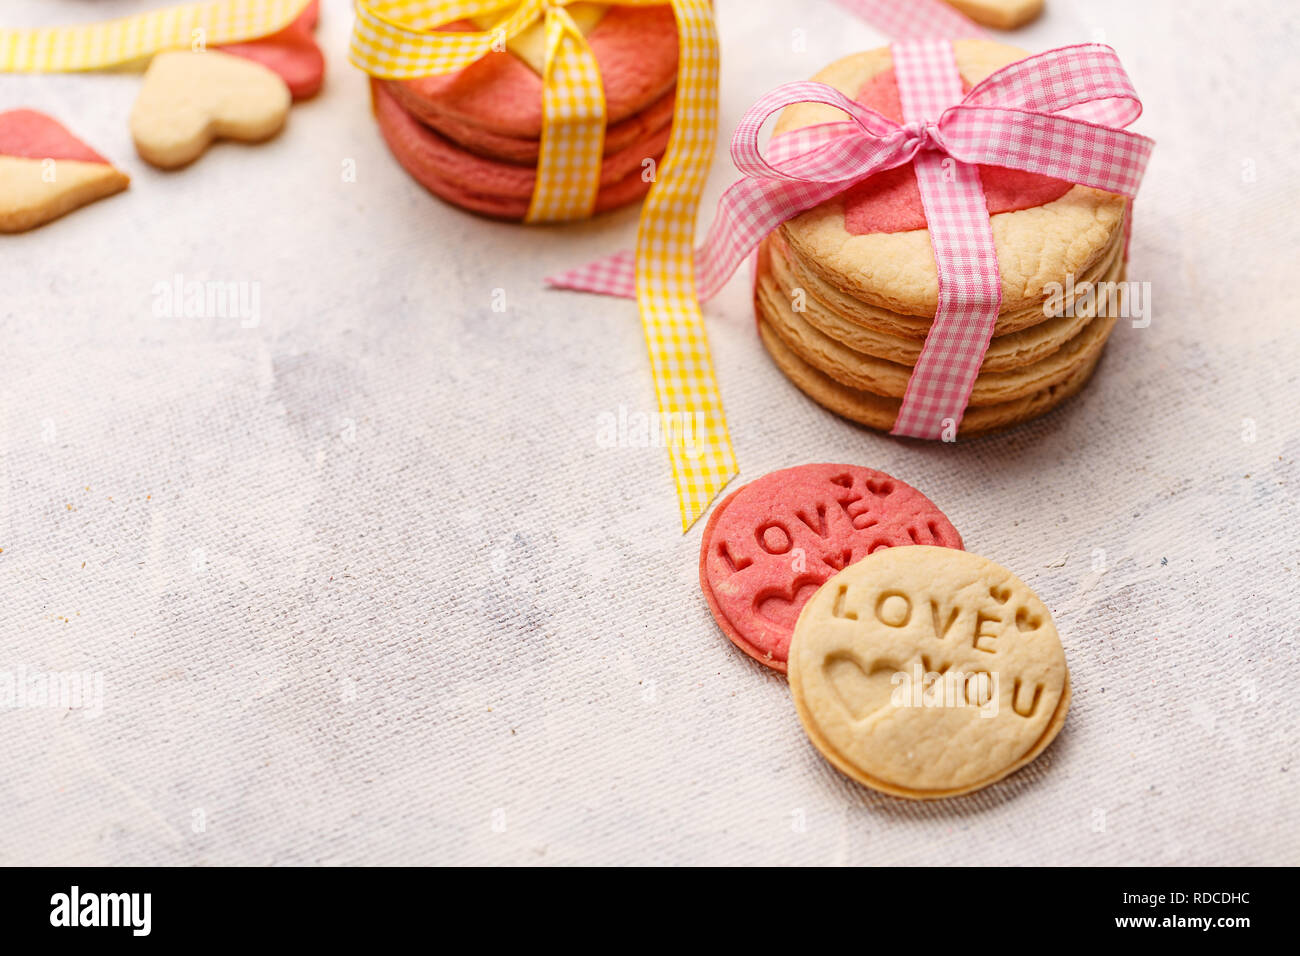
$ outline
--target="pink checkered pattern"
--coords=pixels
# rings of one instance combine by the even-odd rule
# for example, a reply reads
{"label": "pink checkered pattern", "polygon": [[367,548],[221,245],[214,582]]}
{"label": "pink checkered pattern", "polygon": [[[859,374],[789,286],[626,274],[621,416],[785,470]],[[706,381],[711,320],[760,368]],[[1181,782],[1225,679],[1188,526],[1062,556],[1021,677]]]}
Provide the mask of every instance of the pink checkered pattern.
{"label": "pink checkered pattern", "polygon": [[[723,194],[705,242],[695,253],[696,291],[701,300],[712,298],[759,242],[782,222],[837,195],[868,175],[910,162],[920,146],[919,131],[903,127],[824,84],[804,80],[783,86],[759,99],[741,120],[732,141],[732,159],[745,176]],[[628,297],[635,297],[635,274],[632,253],[625,251],[546,280],[555,287]],[[764,120],[787,106],[801,102],[818,102],[837,107],[850,115],[849,122],[825,124],[794,131],[774,141],[770,156],[765,158],[758,144]]]}
{"label": "pink checkered pattern", "polygon": [[[764,96],[745,114],[732,140],[732,158],[744,176],[723,194],[705,242],[694,254],[698,297],[712,297],[765,236],[780,223],[839,194],[877,172],[915,161],[940,276],[940,308],[895,426],[895,433],[941,438],[945,417],[958,423],[987,346],[1000,295],[996,256],[990,247],[988,216],[977,174],[967,167],[982,164],[1022,169],[1135,197],[1154,143],[1124,128],[1141,114],[1141,104],[1114,51],[1099,43],[1065,47],[1022,60],[994,73],[962,97],[949,43],[920,42],[895,45],[894,54],[906,121],[903,126],[855,102],[829,86],[809,81],[787,84]],[[632,253],[624,252],[547,280],[556,287],[628,297],[636,296]],[[766,157],[759,146],[760,129],[772,114],[797,102],[820,102],[842,109],[848,119],[793,131],[772,141]]]}
{"label": "pink checkered pattern", "polygon": [[[1001,305],[1000,270],[983,188],[977,167],[934,149],[925,149],[915,157],[914,167],[937,266],[938,294],[935,318],[909,381],[891,434],[929,439],[955,435],[986,352]],[[949,40],[919,40],[894,43],[892,53],[904,120],[924,127],[932,140],[938,131],[934,124],[947,108],[962,99],[962,83]]]}
{"label": "pink checkered pattern", "polygon": [[957,10],[941,0],[839,0],[840,5],[859,16],[888,36],[900,40],[919,38],[987,38],[988,34]]}

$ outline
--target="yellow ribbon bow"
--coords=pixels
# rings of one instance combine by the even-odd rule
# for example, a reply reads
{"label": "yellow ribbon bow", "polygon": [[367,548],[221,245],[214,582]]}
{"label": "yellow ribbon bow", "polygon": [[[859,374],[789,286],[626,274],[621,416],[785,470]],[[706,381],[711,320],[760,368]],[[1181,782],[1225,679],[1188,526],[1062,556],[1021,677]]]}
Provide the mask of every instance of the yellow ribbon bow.
{"label": "yellow ribbon bow", "polygon": [[[690,527],[737,471],[694,288],[693,239],[696,212],[716,138],[718,49],[709,0],[671,0],[679,35],[679,64],[671,138],[640,216],[636,254],[637,296],[672,462],[684,532]],[[386,79],[406,79],[455,71],[498,49],[543,17],[545,34],[543,129],[536,184],[526,221],[535,222],[589,217],[595,201],[603,150],[605,107],[598,67],[580,28],[565,8],[569,0],[355,0],[358,15],[351,48],[351,60],[370,75]],[[477,32],[433,32],[435,28],[464,18],[499,16],[494,29]],[[663,0],[612,0],[612,5],[662,5]]]}
{"label": "yellow ribbon bow", "polygon": [[[737,471],[694,287],[693,254],[694,220],[716,136],[718,53],[710,0],[671,0],[679,35],[679,63],[671,137],[639,219],[636,259],[638,301],[675,478],[683,529],[690,527]],[[374,77],[398,79],[452,72],[497,49],[541,18],[544,22],[543,129],[536,186],[528,214],[529,222],[558,221],[590,216],[598,187],[605,127],[605,104],[598,68],[579,26],[566,7],[570,0],[356,0],[357,18],[350,55],[353,62]],[[267,36],[292,23],[308,0],[217,0],[165,8],[109,22],[37,29],[0,29],[0,71],[49,72],[102,69],[142,59],[162,50],[240,42]],[[497,17],[493,30],[478,32],[432,32],[434,27],[472,17]],[[661,5],[664,0],[605,0],[615,5]]]}

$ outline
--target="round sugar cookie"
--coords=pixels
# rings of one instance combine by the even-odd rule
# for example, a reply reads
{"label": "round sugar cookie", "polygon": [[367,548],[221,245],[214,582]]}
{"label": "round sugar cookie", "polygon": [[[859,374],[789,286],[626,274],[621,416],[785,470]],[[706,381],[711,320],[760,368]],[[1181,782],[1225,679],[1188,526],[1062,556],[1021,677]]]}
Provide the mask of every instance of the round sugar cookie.
{"label": "round sugar cookie", "polygon": [[[847,419],[881,431],[890,431],[897,417],[902,402],[842,384],[809,364],[799,356],[763,318],[760,311],[758,324],[761,341],[774,362],[799,390],[823,407]],[[1062,381],[1025,398],[997,405],[967,408],[958,428],[958,438],[968,438],[1015,426],[1045,414],[1077,394],[1093,373],[1102,353],[1098,351]]]}
{"label": "round sugar cookie", "polygon": [[[507,136],[537,139],[541,136],[543,80],[536,66],[509,49],[485,55],[457,72],[391,83],[395,97],[415,115],[432,123],[441,116]],[[600,71],[605,100],[607,124],[614,124],[644,110],[676,83],[678,48],[675,18],[669,5],[629,7],[613,6],[605,10],[584,35]],[[476,31],[484,28],[468,21],[457,21],[444,29],[455,32]],[[540,34],[540,22],[533,27],[533,34]]]}
{"label": "round sugar cookie", "polygon": [[[765,292],[792,303],[801,296],[803,309],[798,316],[818,331],[855,353],[909,367],[914,366],[919,358],[923,342],[865,327],[842,317],[812,291],[798,284],[780,248],[779,237],[769,236],[760,247],[758,261],[758,282],[765,284]],[[1002,372],[1032,364],[1044,359],[1082,331],[1095,316],[1096,307],[1082,304],[1026,329],[992,338],[980,372]],[[1085,281],[1116,282],[1123,266],[1118,246],[1111,254],[1107,271]]]}
{"label": "round sugar cookie", "polygon": [[[420,121],[454,143],[472,152],[490,159],[536,167],[540,156],[541,138],[527,138],[507,136],[445,116],[421,116]],[[633,148],[638,148],[652,136],[670,125],[674,111],[675,86],[644,110],[606,128],[603,144],[603,156],[609,156]]]}
{"label": "round sugar cookie", "polygon": [[[788,247],[778,229],[765,240],[774,248],[779,248],[797,287],[804,288],[809,295],[814,296],[847,322],[884,333],[909,339],[919,344],[926,339],[933,324],[933,316],[911,316],[876,307],[842,292],[823,280]],[[995,320],[994,337],[1000,337],[1031,329],[1044,323],[1046,319],[1045,305],[1049,297],[1044,297],[1014,311],[999,313]],[[1099,279],[1109,266],[1123,259],[1123,228],[1119,228],[1098,262],[1083,273],[1075,276],[1076,283]],[[1068,302],[1063,295],[1062,306]]]}
{"label": "round sugar cookie", "polygon": [[803,604],[826,579],[850,563],[883,548],[925,543],[961,549],[963,540],[946,516],[921,492],[894,477],[862,466],[838,464],[811,464],[775,471],[733,492],[717,505],[705,528],[700,549],[701,588],[720,629],[746,654],[777,671],[785,671],[790,634]]}
{"label": "round sugar cookie", "polygon": [[[779,289],[792,304],[799,298],[804,303],[803,317],[827,334],[860,351],[903,364],[914,365],[933,321],[890,313],[882,322],[861,314],[868,307],[837,292],[815,278],[792,257],[777,231],[760,243],[758,260],[762,269],[770,272]],[[1002,314],[998,317],[983,368],[990,372],[1027,364],[1049,353],[1080,331],[1092,314],[1075,301],[1095,282],[1115,282],[1124,262],[1122,241],[1115,241],[1097,266],[1075,279],[1074,288],[1063,288],[1060,298],[1049,303],[1056,311],[1050,311],[1046,302],[1021,315]],[[915,332],[909,326],[917,324]]]}
{"label": "round sugar cookie", "polygon": [[905,798],[930,799],[959,795],[990,785],[1034,759],[1060,731],[1068,709],[1070,686],[1064,652],[1048,609],[1026,584],[1008,570],[981,556],[948,548],[921,546],[881,550],[832,576],[805,605],[795,626],[789,657],[789,684],[799,718],[813,745],[842,772],[869,787]]}
{"label": "round sugar cookie", "polygon": [[[761,279],[755,292],[764,319],[785,341],[786,345],[806,362],[847,387],[871,392],[884,397],[901,400],[905,394],[912,371],[911,367],[854,351],[818,329],[793,309],[789,298],[775,291],[771,281]],[[1118,318],[1110,313],[1086,322],[1080,331],[1037,362],[1003,371],[981,371],[975,379],[969,399],[969,407],[1000,405],[1029,397],[1068,379],[1076,369],[1101,352]]]}
{"label": "round sugar cookie", "polygon": [[[937,306],[937,275],[929,232],[925,227],[913,169],[910,164],[871,178],[843,194],[789,220],[779,228],[793,253],[829,285],[870,305],[905,315],[933,317]],[[1082,275],[1100,259],[1122,225],[1125,199],[1116,194],[1017,171],[980,166],[1002,278],[1002,312],[1019,312],[1042,303],[1046,283],[1063,281],[1066,274]],[[839,59],[813,77],[897,120],[901,117],[890,49],[886,47]],[[985,40],[958,40],[953,43],[958,68],[966,85],[973,86],[989,74],[1028,55],[1017,48]],[[818,123],[843,120],[842,112],[822,104],[797,104],[784,110],[775,127],[776,134]]]}

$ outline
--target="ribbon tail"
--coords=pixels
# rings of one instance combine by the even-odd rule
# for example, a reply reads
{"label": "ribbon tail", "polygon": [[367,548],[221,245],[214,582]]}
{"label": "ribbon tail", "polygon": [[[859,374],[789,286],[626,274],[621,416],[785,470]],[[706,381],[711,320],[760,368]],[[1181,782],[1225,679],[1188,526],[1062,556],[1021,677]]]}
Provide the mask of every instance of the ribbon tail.
{"label": "ribbon tail", "polygon": [[636,298],[635,254],[634,250],[622,250],[610,256],[547,278],[546,283],[554,288],[627,298]]}
{"label": "ribbon tail", "polygon": [[[733,184],[720,198],[715,216],[704,242],[694,253],[694,270],[698,300],[706,301],[716,295],[763,239],[782,222],[844,191],[855,180],[823,182],[797,182],[755,179],[746,177]],[[623,250],[609,256],[547,278],[546,283],[555,288],[627,298],[636,296],[636,266],[634,252]],[[807,152],[789,158],[780,164],[781,169],[796,169],[808,156]],[[909,158],[900,152],[878,166],[863,169],[885,169]]]}
{"label": "ribbon tail", "polygon": [[693,244],[695,214],[709,167],[716,137],[718,46],[711,4],[706,0],[671,0],[680,39],[679,78],[671,138],[657,178],[642,208],[635,261],[636,291],[661,414],[670,430],[669,449],[677,490],[683,532],[688,530],[738,471],[719,394],[695,287]]}
{"label": "ribbon tail", "polygon": [[139,61],[164,50],[191,48],[197,43],[210,47],[249,41],[274,34],[292,23],[307,5],[308,0],[219,0],[211,3],[195,3],[153,10],[109,21],[30,29],[0,28],[0,72],[32,73],[98,70]]}

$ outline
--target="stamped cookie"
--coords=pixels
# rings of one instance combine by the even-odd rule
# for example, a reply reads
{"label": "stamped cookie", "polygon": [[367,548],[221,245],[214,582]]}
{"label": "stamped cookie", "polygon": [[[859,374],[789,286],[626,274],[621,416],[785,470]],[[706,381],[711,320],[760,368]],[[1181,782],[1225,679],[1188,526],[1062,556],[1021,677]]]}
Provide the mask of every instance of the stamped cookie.
{"label": "stamped cookie", "polygon": [[789,660],[789,682],[798,715],[812,743],[838,770],[869,787],[901,797],[931,799],[969,793],[1003,778],[1039,755],[1063,727],[1071,689],[1064,653],[1048,608],[1017,576],[984,557],[952,549],[923,546],[883,550],[847,567],[826,582],[806,604],[795,626]]}
{"label": "stamped cookie", "polygon": [[0,233],[16,233],[37,227],[78,208],[126,189],[130,179],[53,118],[33,110],[19,109],[0,113]]}
{"label": "stamped cookie", "polygon": [[184,166],[200,156],[216,138],[225,138],[254,143],[274,136],[281,129],[287,117],[292,95],[281,76],[259,63],[215,50],[201,52],[173,51],[156,54],[148,68],[130,118],[130,129],[140,157],[165,170]]}
{"label": "stamped cookie", "polygon": [[961,549],[963,540],[944,514],[918,490],[888,475],[858,465],[810,464],[773,472],[735,491],[718,504],[705,528],[700,551],[700,585],[720,628],[745,653],[771,668],[784,672],[791,633],[802,606],[825,580],[852,562],[883,548],[924,543]]}

